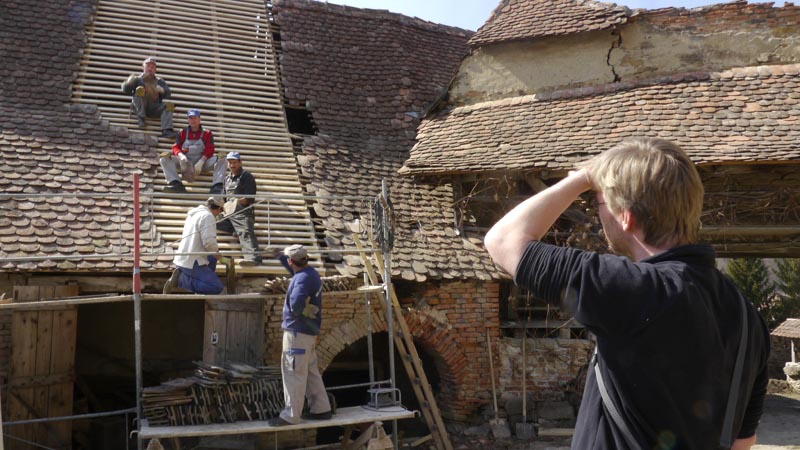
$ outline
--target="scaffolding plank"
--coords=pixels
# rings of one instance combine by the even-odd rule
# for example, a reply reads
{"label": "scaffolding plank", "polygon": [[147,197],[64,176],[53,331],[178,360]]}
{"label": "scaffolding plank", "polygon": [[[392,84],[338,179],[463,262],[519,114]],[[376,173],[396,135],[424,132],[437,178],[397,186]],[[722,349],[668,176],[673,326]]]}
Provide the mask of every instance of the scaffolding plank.
{"label": "scaffolding plank", "polygon": [[378,410],[373,410],[363,406],[338,408],[335,415],[330,420],[310,421],[303,421],[299,424],[278,427],[270,426],[267,421],[238,422],[223,424],[184,426],[167,426],[151,427],[145,419],[138,434],[142,439],[226,435],[272,432],[312,429],[336,426],[341,426],[379,421],[383,422],[413,418],[415,413],[399,406],[395,406]]}

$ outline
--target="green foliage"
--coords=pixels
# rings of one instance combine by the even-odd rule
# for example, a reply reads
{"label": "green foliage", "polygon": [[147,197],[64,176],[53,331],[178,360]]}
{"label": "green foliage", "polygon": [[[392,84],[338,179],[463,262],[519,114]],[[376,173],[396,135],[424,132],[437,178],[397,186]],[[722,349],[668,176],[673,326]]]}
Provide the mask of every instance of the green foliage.
{"label": "green foliage", "polygon": [[746,298],[752,302],[767,323],[771,330],[774,326],[772,323],[772,313],[771,309],[775,298],[776,285],[769,279],[769,271],[762,259],[756,258],[737,258],[731,260],[728,264],[726,270],[729,276],[739,288]]}
{"label": "green foliage", "polygon": [[800,259],[782,259],[776,261],[776,267],[775,275],[777,279],[776,286],[778,291],[777,296],[771,310],[771,314],[778,325],[788,318],[800,318]]}

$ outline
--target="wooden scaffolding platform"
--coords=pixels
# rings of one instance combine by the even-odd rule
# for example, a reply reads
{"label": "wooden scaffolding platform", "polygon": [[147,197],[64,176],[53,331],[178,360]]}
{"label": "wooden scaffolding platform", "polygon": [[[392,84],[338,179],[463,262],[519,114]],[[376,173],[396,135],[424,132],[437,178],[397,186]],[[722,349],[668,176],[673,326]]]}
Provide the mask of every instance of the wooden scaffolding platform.
{"label": "wooden scaffolding platform", "polygon": [[338,408],[336,414],[329,420],[309,421],[305,420],[298,424],[278,427],[270,426],[267,421],[243,421],[225,424],[152,427],[144,420],[139,434],[142,439],[188,437],[231,435],[299,430],[338,426],[343,426],[380,421],[381,422],[413,418],[415,413],[399,406],[393,406],[374,410],[361,406]]}

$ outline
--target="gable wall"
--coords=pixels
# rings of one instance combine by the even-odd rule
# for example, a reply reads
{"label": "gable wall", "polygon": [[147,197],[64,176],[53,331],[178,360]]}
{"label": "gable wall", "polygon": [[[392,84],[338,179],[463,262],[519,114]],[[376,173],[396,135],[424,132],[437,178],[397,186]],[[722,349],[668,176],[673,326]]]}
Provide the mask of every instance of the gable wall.
{"label": "gable wall", "polygon": [[617,29],[491,45],[474,49],[462,63],[458,76],[450,90],[451,104],[460,105],[573,87],[660,77],[678,73],[727,69],[728,68],[800,62],[800,7],[791,5],[772,9],[769,4],[749,5],[745,3],[733,3],[700,10],[691,14],[686,10],[672,8],[639,13]]}

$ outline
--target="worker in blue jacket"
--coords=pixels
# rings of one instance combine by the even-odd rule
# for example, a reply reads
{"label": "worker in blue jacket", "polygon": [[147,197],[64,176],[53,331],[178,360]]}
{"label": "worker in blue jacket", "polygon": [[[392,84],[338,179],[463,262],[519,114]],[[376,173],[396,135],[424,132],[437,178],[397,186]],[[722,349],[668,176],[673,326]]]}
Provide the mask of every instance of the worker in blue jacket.
{"label": "worker in blue jacket", "polygon": [[[320,332],[322,312],[322,281],[317,271],[308,265],[308,255],[304,246],[296,244],[286,248],[280,258],[281,262],[293,276],[287,289],[282,316],[283,340],[281,365],[285,402],[285,406],[279,416],[269,421],[271,426],[282,426],[300,423],[301,419],[312,420],[326,420],[331,418],[333,411],[317,364],[316,339]],[[306,396],[309,402],[309,413],[302,413]]]}

